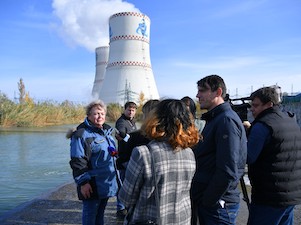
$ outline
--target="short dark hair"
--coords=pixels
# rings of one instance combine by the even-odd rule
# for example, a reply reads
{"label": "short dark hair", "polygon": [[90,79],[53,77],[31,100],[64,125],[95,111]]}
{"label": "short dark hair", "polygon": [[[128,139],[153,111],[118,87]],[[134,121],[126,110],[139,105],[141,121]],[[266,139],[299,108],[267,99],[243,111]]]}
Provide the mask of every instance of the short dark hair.
{"label": "short dark hair", "polygon": [[129,101],[125,103],[124,108],[125,109],[127,109],[129,106],[129,108],[133,108],[137,109],[137,106],[135,102]]}
{"label": "short dark hair", "polygon": [[157,99],[150,99],[152,100],[148,100],[142,107],[142,110],[143,114],[148,114],[154,107],[155,109],[155,107],[160,101]]}
{"label": "short dark hair", "polygon": [[211,91],[215,91],[219,88],[223,89],[222,90],[222,98],[225,99],[226,95],[226,86],[224,81],[219,75],[215,75],[209,75],[203,78],[197,82],[198,87],[202,87],[203,88],[208,89],[208,85]]}
{"label": "short dark hair", "polygon": [[190,111],[193,116],[193,118],[196,118],[196,105],[192,98],[188,97],[190,96],[186,96],[181,99],[186,105],[187,106],[188,106]]}
{"label": "short dark hair", "polygon": [[250,99],[253,100],[256,98],[257,98],[264,104],[271,102],[275,105],[279,105],[279,94],[278,94],[276,89],[272,87],[263,87],[259,89],[250,94]]}

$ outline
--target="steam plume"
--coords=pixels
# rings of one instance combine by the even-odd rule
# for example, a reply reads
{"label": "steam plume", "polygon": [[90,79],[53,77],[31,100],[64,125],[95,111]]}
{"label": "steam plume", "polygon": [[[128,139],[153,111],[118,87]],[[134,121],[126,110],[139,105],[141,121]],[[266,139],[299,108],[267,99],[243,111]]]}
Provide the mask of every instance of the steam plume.
{"label": "steam plume", "polygon": [[53,0],[52,6],[53,8],[53,14],[59,19],[59,23],[55,27],[68,44],[81,46],[94,53],[96,47],[103,46],[107,46],[109,43],[109,32],[108,23],[110,15],[120,12],[128,11],[141,12],[133,4],[119,0]]}

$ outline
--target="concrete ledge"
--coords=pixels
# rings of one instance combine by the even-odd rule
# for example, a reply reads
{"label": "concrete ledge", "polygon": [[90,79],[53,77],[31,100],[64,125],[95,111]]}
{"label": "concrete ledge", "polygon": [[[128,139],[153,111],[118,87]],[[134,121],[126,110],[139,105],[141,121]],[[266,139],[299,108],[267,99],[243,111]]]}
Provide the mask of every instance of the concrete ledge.
{"label": "concrete ledge", "polygon": [[[82,203],[77,199],[76,188],[74,183],[69,183],[71,184],[66,184],[60,187],[56,190],[50,193],[23,204],[17,207],[13,210],[4,215],[0,220],[1,225],[26,225],[30,224],[41,225],[71,225],[81,225]],[[106,210],[106,216],[105,220],[106,224],[113,224],[122,225],[124,221],[120,221],[115,217],[116,209],[116,198],[111,198],[108,203]]]}
{"label": "concrete ledge", "polygon": [[[49,194],[47,194],[17,207],[3,216],[0,220],[1,225],[38,225],[81,225],[81,216],[82,208],[81,201],[77,200],[76,188],[74,183],[69,184],[65,184]],[[116,217],[116,198],[111,198],[108,203],[105,215],[105,224],[118,225],[122,225],[124,222]],[[239,215],[237,219],[237,225],[246,225],[248,214],[246,204],[242,199],[241,203]],[[301,206],[297,206],[295,210],[295,224],[301,224]]]}

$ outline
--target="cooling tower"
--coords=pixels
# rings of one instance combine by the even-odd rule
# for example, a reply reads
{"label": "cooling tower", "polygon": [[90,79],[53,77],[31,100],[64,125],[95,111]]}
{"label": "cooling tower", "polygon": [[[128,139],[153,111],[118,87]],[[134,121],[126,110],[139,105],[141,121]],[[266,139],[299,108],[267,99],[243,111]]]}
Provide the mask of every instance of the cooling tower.
{"label": "cooling tower", "polygon": [[104,47],[99,47],[95,49],[96,63],[96,70],[93,88],[92,91],[92,96],[96,98],[98,98],[99,97],[99,93],[102,86],[105,74],[106,68],[108,62],[109,52],[109,46],[102,46]]}
{"label": "cooling tower", "polygon": [[128,100],[137,102],[141,93],[143,94],[145,100],[154,99],[158,99],[159,96],[151,66],[149,45],[150,37],[150,20],[146,15],[135,12],[123,12],[112,15],[109,19],[110,44],[109,49],[109,57],[106,69],[104,81],[99,93],[99,98],[103,100],[106,103],[118,103],[122,105]]}

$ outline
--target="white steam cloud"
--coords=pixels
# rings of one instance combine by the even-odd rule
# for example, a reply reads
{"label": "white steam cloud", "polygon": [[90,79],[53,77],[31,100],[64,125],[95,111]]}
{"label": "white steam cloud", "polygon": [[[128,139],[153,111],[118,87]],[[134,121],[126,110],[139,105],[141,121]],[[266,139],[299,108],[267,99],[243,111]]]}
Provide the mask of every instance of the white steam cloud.
{"label": "white steam cloud", "polygon": [[61,21],[55,25],[60,34],[69,44],[82,46],[90,51],[95,51],[95,48],[102,46],[107,46],[109,43],[109,26],[108,24],[110,16],[116,13],[129,11],[134,12],[141,12],[133,4],[119,0],[53,0],[52,6],[54,15]]}

